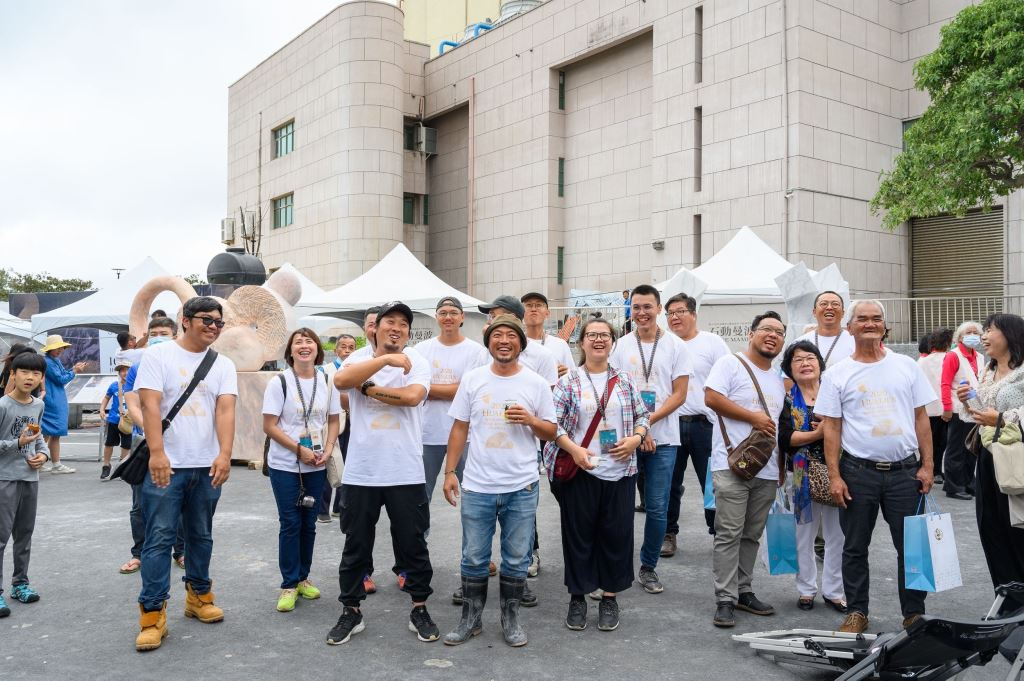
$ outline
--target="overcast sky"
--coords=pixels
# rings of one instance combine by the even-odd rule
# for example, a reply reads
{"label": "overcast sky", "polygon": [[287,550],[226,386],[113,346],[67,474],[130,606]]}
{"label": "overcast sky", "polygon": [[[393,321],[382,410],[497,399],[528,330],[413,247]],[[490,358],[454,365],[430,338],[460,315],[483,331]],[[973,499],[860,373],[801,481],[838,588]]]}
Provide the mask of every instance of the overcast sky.
{"label": "overcast sky", "polygon": [[131,268],[149,254],[173,274],[205,273],[210,258],[221,250],[218,225],[226,210],[227,86],[336,6],[342,0],[175,0],[3,0],[0,4],[0,181],[4,196],[0,213],[0,268],[86,278],[101,288],[113,279],[112,267]]}

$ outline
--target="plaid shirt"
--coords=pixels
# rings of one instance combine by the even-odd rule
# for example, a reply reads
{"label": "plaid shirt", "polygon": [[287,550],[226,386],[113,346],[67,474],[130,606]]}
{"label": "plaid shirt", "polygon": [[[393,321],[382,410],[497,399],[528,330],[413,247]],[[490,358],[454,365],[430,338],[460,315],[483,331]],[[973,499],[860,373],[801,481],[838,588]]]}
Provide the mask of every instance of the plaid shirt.
{"label": "plaid shirt", "polygon": [[[572,439],[579,425],[583,388],[581,378],[580,369],[574,368],[565,374],[553,388],[553,396],[556,414],[557,430],[555,439],[546,443],[543,452],[543,461],[550,480],[553,476],[555,459],[559,448],[556,442],[559,436],[564,435]],[[609,381],[613,375],[619,377],[614,389],[623,407],[622,414],[625,435],[631,435],[639,425],[650,430],[649,414],[631,377],[628,373],[609,366]],[[630,458],[626,475],[631,476],[637,474],[636,454],[634,450]]]}

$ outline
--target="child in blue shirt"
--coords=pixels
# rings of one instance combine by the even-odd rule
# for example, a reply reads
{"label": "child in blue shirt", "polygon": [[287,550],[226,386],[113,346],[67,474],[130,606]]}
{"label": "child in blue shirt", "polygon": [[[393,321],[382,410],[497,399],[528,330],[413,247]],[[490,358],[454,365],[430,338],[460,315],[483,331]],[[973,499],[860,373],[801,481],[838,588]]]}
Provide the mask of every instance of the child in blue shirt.
{"label": "child in blue shirt", "polygon": [[127,408],[123,403],[123,398],[125,379],[131,364],[126,358],[117,362],[115,369],[118,375],[118,379],[111,383],[101,404],[100,411],[105,423],[105,436],[102,466],[100,480],[108,480],[111,470],[111,462],[113,447],[120,445],[121,451],[119,460],[123,460],[130,452],[132,439],[131,432],[126,434],[121,432],[118,427],[122,415],[127,415]]}

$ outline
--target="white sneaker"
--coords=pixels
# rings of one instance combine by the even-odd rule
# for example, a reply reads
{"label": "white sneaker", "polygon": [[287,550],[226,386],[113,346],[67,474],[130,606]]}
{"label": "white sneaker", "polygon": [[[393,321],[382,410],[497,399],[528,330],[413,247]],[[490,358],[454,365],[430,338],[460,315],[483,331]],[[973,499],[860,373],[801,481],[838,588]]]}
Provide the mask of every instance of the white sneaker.
{"label": "white sneaker", "polygon": [[40,469],[40,472],[51,472],[53,467],[51,462],[47,461]]}
{"label": "white sneaker", "polygon": [[603,590],[599,588],[590,593],[589,596],[592,600],[599,601],[602,599],[604,592]]}
{"label": "white sneaker", "polygon": [[54,474],[68,474],[75,473],[76,469],[70,467],[63,463],[59,463],[52,466],[50,472]]}
{"label": "white sneaker", "polygon": [[532,554],[531,562],[528,568],[527,576],[531,578],[535,577],[539,574],[540,564],[539,551],[535,550]]}

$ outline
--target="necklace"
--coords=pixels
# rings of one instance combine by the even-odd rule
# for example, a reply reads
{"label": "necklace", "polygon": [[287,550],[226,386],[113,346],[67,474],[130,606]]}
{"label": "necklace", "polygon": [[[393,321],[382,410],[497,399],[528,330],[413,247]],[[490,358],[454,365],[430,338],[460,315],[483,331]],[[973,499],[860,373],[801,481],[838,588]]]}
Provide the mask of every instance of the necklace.
{"label": "necklace", "polygon": [[[839,333],[834,339],[827,353],[824,358],[825,365],[827,365],[829,359],[838,341],[842,334],[842,329]],[[819,348],[820,352],[819,336],[818,332],[819,331],[815,330],[814,339],[815,346]]]}

